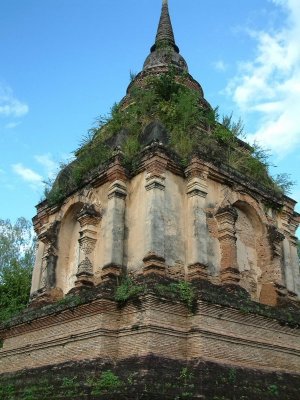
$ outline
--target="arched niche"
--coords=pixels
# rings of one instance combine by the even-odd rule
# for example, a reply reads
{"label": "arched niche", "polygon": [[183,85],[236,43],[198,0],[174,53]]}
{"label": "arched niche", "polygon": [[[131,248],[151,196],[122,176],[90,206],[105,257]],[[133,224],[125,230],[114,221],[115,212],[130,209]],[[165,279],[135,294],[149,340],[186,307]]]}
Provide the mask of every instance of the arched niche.
{"label": "arched niche", "polygon": [[57,287],[63,290],[64,294],[68,293],[70,289],[74,287],[79,260],[79,245],[78,241],[80,236],[80,225],[77,219],[79,213],[83,206],[83,203],[79,202],[72,205],[66,212],[61,222],[61,227],[58,239],[58,257],[56,273],[56,277]]}
{"label": "arched niche", "polygon": [[259,300],[262,286],[262,277],[267,266],[268,254],[267,231],[257,212],[252,206],[245,202],[241,201],[237,201],[233,205],[237,212],[237,218],[235,223],[237,258],[237,264],[240,276],[240,285],[246,289],[250,294],[253,300]]}

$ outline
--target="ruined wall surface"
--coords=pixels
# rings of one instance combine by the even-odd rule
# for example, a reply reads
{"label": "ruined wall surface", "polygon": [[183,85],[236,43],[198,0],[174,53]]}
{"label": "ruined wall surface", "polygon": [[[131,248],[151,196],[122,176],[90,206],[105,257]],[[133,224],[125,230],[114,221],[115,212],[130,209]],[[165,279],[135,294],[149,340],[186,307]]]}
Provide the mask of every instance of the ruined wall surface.
{"label": "ruined wall surface", "polygon": [[225,400],[241,399],[246,400],[269,400],[273,399],[288,400],[299,400],[300,375],[287,373],[241,368],[228,364],[221,364],[195,359],[189,362],[168,359],[151,355],[144,357],[135,357],[116,362],[100,358],[79,362],[71,362],[53,366],[43,367],[32,370],[25,370],[18,373],[0,375],[0,397],[4,399],[15,398],[19,399],[42,400],[46,398],[53,400],[63,400],[88,398],[90,400],[130,400],[134,399],[153,400],[182,400],[186,399],[195,400],[201,399],[214,400],[220,399]]}
{"label": "ruined wall surface", "polygon": [[253,300],[276,305],[279,295],[295,299],[300,295],[300,278],[295,233],[300,218],[292,211],[295,203],[287,197],[281,208],[277,210],[269,205],[264,195],[253,189],[234,182],[233,178],[220,173],[216,168],[198,159],[193,159],[184,174],[162,153],[145,159],[142,171],[129,180],[119,163],[111,166],[106,180],[72,195],[59,207],[39,212],[36,225],[39,239],[36,263],[33,276],[32,293],[54,287],[66,295],[74,286],[85,284],[93,285],[112,275],[120,276],[124,270],[136,274],[141,274],[154,271],[181,279],[188,279],[196,274],[217,284],[237,284],[248,290]]}
{"label": "ruined wall surface", "polygon": [[180,303],[159,299],[152,295],[144,295],[138,305],[131,303],[120,309],[113,300],[100,299],[91,303],[35,320],[30,323],[15,326],[4,332],[4,344],[0,352],[0,373],[4,373],[62,363],[72,360],[77,361],[96,358],[120,360],[135,356],[142,357],[150,354],[162,357],[184,361],[195,359],[209,360],[258,369],[282,370],[295,373],[300,372],[300,330],[280,326],[276,321],[263,317],[243,313],[229,308],[219,306],[200,301],[195,315],[189,314],[187,308]]}

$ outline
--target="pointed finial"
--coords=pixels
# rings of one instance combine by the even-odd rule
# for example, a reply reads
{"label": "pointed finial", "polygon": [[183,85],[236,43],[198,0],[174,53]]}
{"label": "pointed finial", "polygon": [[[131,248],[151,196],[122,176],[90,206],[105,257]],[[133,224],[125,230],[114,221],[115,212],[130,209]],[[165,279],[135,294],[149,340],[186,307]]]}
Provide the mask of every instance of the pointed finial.
{"label": "pointed finial", "polygon": [[151,48],[152,51],[161,43],[169,45],[177,52],[179,52],[179,50],[177,46],[176,45],[172,26],[171,19],[169,13],[168,4],[168,0],[162,0],[162,9],[160,19],[156,36],[155,45]]}
{"label": "pointed finial", "polygon": [[188,67],[186,62],[183,57],[179,53],[179,49],[175,42],[175,41],[168,5],[168,0],[162,0],[162,6],[161,13],[156,36],[155,43],[150,49],[151,53],[149,55],[146,59],[143,66],[143,70],[149,70],[153,68],[160,67],[165,67],[169,68],[170,64],[179,70],[188,72]]}

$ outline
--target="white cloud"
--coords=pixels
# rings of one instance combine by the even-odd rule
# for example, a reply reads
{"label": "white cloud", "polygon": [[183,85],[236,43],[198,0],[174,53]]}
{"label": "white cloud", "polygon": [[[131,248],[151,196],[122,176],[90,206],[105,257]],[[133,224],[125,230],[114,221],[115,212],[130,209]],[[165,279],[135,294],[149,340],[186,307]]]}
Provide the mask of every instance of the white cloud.
{"label": "white cloud", "polygon": [[58,168],[58,164],[52,159],[52,155],[50,153],[46,153],[48,154],[38,155],[34,156],[35,160],[41,165],[44,167],[45,172],[48,179],[53,179],[55,176],[57,172]]}
{"label": "white cloud", "polygon": [[269,0],[276,5],[282,8],[283,24],[280,29],[273,31],[248,32],[257,43],[255,60],[240,64],[238,75],[228,84],[227,91],[242,111],[257,113],[257,117],[261,127],[248,138],[258,141],[279,154],[286,154],[300,144],[300,48],[299,44],[300,32],[300,0]]}
{"label": "white cloud", "polygon": [[213,65],[216,70],[222,72],[226,71],[228,66],[227,65],[223,60],[219,60],[215,62],[214,61]]}
{"label": "white cloud", "polygon": [[15,186],[10,183],[11,181],[7,175],[6,171],[0,168],[0,184],[1,188],[4,188],[4,190],[14,190],[15,188]]}
{"label": "white cloud", "polygon": [[[14,173],[21,177],[23,181],[29,184],[30,188],[39,191],[44,188],[46,180],[51,180],[55,178],[57,171],[58,167],[57,163],[54,162],[50,153],[46,153],[48,154],[38,155],[34,156],[34,159],[43,167],[44,171],[43,175],[37,172],[30,168],[26,167],[21,163],[17,163],[12,165],[12,169]],[[0,178],[1,176],[1,169],[0,171]]]}
{"label": "white cloud", "polygon": [[11,122],[5,125],[5,128],[8,129],[13,129],[17,127],[19,125],[20,125],[21,122],[19,121],[17,122]]}
{"label": "white cloud", "polygon": [[13,164],[12,167],[13,171],[18,175],[26,182],[28,182],[33,189],[37,189],[42,187],[43,185],[43,177],[31,169],[29,168],[24,167],[23,164],[19,163],[17,164]]}
{"label": "white cloud", "polygon": [[11,88],[7,86],[2,84],[1,86],[0,84],[0,116],[9,117],[21,117],[25,115],[29,112],[29,106],[25,103],[22,102],[15,97]]}

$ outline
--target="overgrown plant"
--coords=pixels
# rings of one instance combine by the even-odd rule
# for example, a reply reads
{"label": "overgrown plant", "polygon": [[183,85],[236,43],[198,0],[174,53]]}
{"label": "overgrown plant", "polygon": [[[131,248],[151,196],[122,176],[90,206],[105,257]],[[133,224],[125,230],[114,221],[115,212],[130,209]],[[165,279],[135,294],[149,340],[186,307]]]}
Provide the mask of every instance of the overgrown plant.
{"label": "overgrown plant", "polygon": [[120,389],[121,389],[124,384],[120,378],[119,378],[113,371],[110,370],[102,372],[100,378],[93,378],[88,380],[88,384],[92,389],[91,394],[95,396],[100,395],[104,393],[114,393]]}
{"label": "overgrown plant", "polygon": [[78,381],[78,377],[76,376],[72,377],[63,377],[61,387],[65,394],[71,398],[72,396],[76,396],[77,393],[79,388],[80,388],[80,385]]}
{"label": "overgrown plant", "polygon": [[115,300],[121,303],[124,303],[131,298],[135,297],[141,294],[145,291],[145,287],[142,285],[138,285],[133,282],[133,280],[126,276],[122,278],[120,285],[117,286],[115,294]]}
{"label": "overgrown plant", "polygon": [[173,282],[168,284],[159,284],[155,286],[155,290],[159,296],[167,296],[176,299],[180,299],[187,306],[190,311],[193,311],[195,306],[196,296],[194,289],[190,283],[185,281],[181,281],[177,282]]}
{"label": "overgrown plant", "polygon": [[185,84],[186,74],[179,75],[174,69],[170,68],[168,72],[146,78],[142,83],[137,83],[133,74],[129,94],[124,101],[113,106],[109,116],[99,117],[97,125],[84,139],[79,148],[75,153],[75,160],[62,168],[55,182],[47,188],[45,194],[50,205],[58,203],[92,177],[95,170],[106,165],[113,153],[111,139],[121,132],[127,132],[121,145],[125,166],[130,170],[134,170],[136,166],[136,160],[141,150],[141,135],[145,127],[151,122],[158,119],[165,127],[169,136],[169,146],[180,158],[183,167],[187,165],[191,156],[196,153],[214,163],[221,163],[226,164],[267,188],[279,193],[287,193],[292,183],[287,175],[279,175],[274,180],[269,173],[269,161],[268,153],[256,144],[250,146],[241,140],[244,136],[242,121],[234,122],[231,115],[225,117],[220,121],[218,109],[212,110],[201,98],[200,92],[190,88]]}

